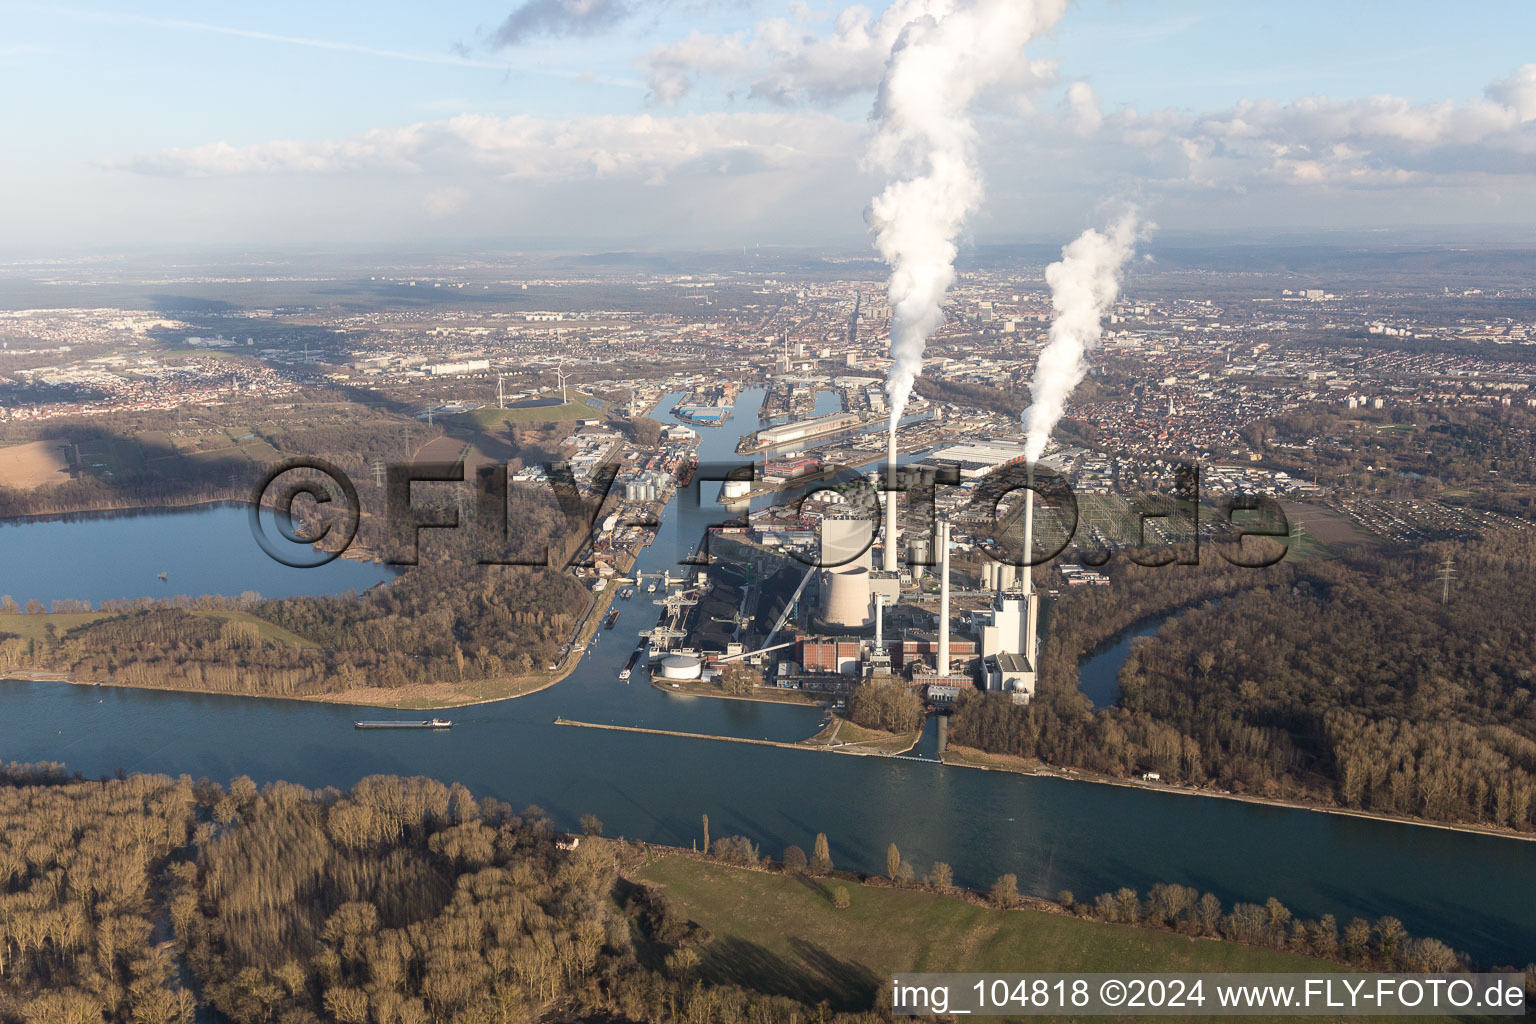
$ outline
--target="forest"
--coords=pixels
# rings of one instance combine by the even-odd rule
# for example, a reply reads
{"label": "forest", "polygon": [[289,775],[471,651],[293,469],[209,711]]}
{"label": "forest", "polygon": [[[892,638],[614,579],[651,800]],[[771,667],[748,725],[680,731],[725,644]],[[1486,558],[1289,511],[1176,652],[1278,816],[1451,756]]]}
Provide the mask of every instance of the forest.
{"label": "forest", "polygon": [[[50,629],[39,639],[0,633],[0,671],[43,670],[123,684],[275,696],[308,696],[364,686],[391,688],[422,684],[450,684],[499,679],[547,668],[591,604],[591,595],[570,575],[552,570],[503,566],[466,566],[447,560],[425,563],[409,570],[392,584],[361,594],[276,600],[207,599],[171,601],[89,622],[60,635]],[[274,625],[304,640],[303,645],[269,635]],[[249,619],[220,617],[225,606],[248,612]]]}
{"label": "forest", "polygon": [[523,1024],[542,1020],[775,1024],[816,1020],[834,1024],[874,1024],[871,1014],[834,1014],[790,1000],[697,981],[690,946],[705,937],[676,918],[660,893],[641,892],[620,877],[621,860],[635,856],[630,844],[595,839],[572,844],[537,807],[516,813],[503,802],[476,799],[465,787],[418,778],[370,777],[346,793],[238,778],[228,785],[148,775],[96,781],[71,779],[59,765],[11,766],[0,774],[0,1023],[15,1024],[190,1024],[199,1004],[216,1009],[234,1024]]}
{"label": "forest", "polygon": [[[998,695],[969,695],[955,710],[950,738],[959,744],[1122,776],[1154,770],[1167,782],[1216,787],[1240,793],[1312,800],[1357,809],[1526,830],[1536,827],[1536,626],[1529,613],[1536,537],[1528,530],[1410,550],[1357,550],[1336,559],[1285,562],[1260,572],[1217,567],[1116,568],[1113,589],[1067,591],[1051,611],[1037,701],[1023,708]],[[1134,622],[1187,608],[1153,637],[1137,641],[1120,674],[1120,706],[1094,711],[1075,689],[1077,659]],[[1443,591],[1436,571],[1449,556],[1460,577],[1452,591]]]}
{"label": "forest", "polygon": [[1244,436],[1264,453],[1268,462],[1354,494],[1401,498],[1431,496],[1451,487],[1471,490],[1475,504],[1529,515],[1536,502],[1536,412],[1518,406],[1458,407],[1410,406],[1393,408],[1347,410],[1335,405],[1315,405],[1246,425]]}
{"label": "forest", "polygon": [[923,703],[913,688],[898,678],[889,676],[873,678],[854,688],[848,698],[848,718],[856,725],[898,734],[914,732],[922,727],[925,711]]}
{"label": "forest", "polygon": [[[582,836],[567,835],[537,806],[522,810],[431,779],[373,775],[346,792],[237,778],[228,784],[148,774],[86,781],[57,764],[11,765],[0,772],[0,1024],[192,1024],[197,1008],[212,1007],[233,1024],[525,1024],[542,1021],[678,1024],[870,1024],[892,1018],[878,1006],[841,1014],[783,996],[703,980],[700,947],[713,936],[681,915],[665,892],[629,879],[656,852],[640,844],[602,838],[602,822],[584,815]],[[1395,918],[1302,921],[1276,900],[1227,908],[1213,895],[1178,885],[1158,885],[1144,896],[1125,888],[1081,903],[1068,891],[1057,895],[1059,910],[1082,917],[1285,949],[1374,969],[1457,970],[1466,960],[1436,940],[1411,938]],[[826,835],[817,835],[813,857],[793,846],[774,864],[745,836],[710,839],[704,816],[706,853],[671,852],[736,866],[838,881],[923,889],[1007,909],[1023,904],[1013,875],[1002,875],[987,896],[958,890],[942,862],[918,877],[893,843],[887,851],[888,882],[833,869]]]}

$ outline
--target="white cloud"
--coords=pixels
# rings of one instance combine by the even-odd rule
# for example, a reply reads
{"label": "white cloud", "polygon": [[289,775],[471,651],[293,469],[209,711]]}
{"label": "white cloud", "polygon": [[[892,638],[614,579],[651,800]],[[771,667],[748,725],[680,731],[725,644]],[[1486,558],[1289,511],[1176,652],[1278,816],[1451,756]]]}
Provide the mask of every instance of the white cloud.
{"label": "white cloud", "polygon": [[1536,119],[1536,64],[1526,64],[1509,76],[1497,80],[1488,87],[1484,94],[1491,100],[1516,112],[1522,123]]}
{"label": "white cloud", "polygon": [[[725,90],[779,105],[828,104],[873,91],[880,81],[892,49],[903,30],[915,20],[943,17],[957,6],[956,0],[896,0],[878,14],[859,4],[844,8],[829,19],[804,5],[792,5],[789,17],[775,17],[758,22],[750,31],[728,35],[713,35],[695,32],[677,42],[657,47],[643,59],[654,101],[674,104],[702,79],[718,79]],[[999,84],[999,93],[1040,89],[1054,69],[1049,62],[1030,61],[1020,53],[1009,77]]]}
{"label": "white cloud", "polygon": [[468,204],[472,194],[466,189],[458,186],[447,186],[430,191],[423,199],[422,208],[432,218],[444,218],[460,211]]}
{"label": "white cloud", "polygon": [[[1129,107],[1104,118],[1112,136],[1129,149],[1119,162],[1122,167],[1139,167],[1142,179],[1173,185],[1240,190],[1261,182],[1375,188],[1412,184],[1454,184],[1493,175],[1527,174],[1536,146],[1536,65],[1527,65],[1488,87],[1485,98],[1458,103],[1452,101],[1416,102],[1390,95],[1347,99],[1313,96],[1287,103],[1248,99],[1224,111],[1192,116],[1166,110],[1143,116]],[[1073,114],[1080,118],[1077,101],[1068,99]]]}
{"label": "white cloud", "polygon": [[680,176],[736,176],[791,169],[831,159],[842,160],[855,149],[860,127],[822,114],[787,114],[713,113],[671,117],[643,115],[577,117],[568,119],[471,115],[368,132],[340,139],[307,142],[281,140],[244,146],[220,142],[196,147],[172,149],[107,163],[108,167],[151,175],[187,177],[274,175],[404,174],[435,175],[471,170],[508,180],[558,182],[617,179],[659,184]]}
{"label": "white cloud", "polygon": [[1085,81],[1075,81],[1067,87],[1066,100],[1069,113],[1074,125],[1074,131],[1080,136],[1089,136],[1098,131],[1102,124],[1103,118],[1097,97],[1092,88]]}

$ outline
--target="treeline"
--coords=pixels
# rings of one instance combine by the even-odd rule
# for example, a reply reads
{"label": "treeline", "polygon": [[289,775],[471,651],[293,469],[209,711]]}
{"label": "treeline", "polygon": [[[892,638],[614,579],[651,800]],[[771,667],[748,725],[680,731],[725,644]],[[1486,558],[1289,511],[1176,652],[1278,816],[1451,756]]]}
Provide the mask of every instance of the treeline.
{"label": "treeline", "polygon": [[1528,514],[1532,507],[1531,481],[1536,480],[1536,413],[1518,404],[1505,408],[1490,394],[1487,406],[1403,406],[1380,410],[1368,409],[1348,410],[1332,403],[1309,406],[1248,424],[1243,434],[1273,462],[1351,494],[1372,494],[1400,498],[1438,495],[1446,486],[1471,490],[1473,502]]}
{"label": "treeline", "polygon": [[[0,669],[57,671],[120,684],[280,696],[305,696],[363,687],[400,687],[419,684],[453,684],[519,675],[542,669],[557,655],[592,600],[576,579],[550,570],[434,564],[415,567],[391,585],[365,593],[252,602],[248,607],[256,620],[227,619],[182,608],[159,606],[91,622],[60,634],[50,629],[40,638],[0,635]],[[288,630],[316,646],[298,646],[270,636],[263,623]]]}
{"label": "treeline", "polygon": [[[1289,586],[1239,594],[1215,607],[1194,610],[1139,647],[1121,673],[1123,705],[1130,714],[1148,714],[1201,744],[1200,761],[1169,766],[1175,777],[1197,782],[1236,758],[1253,758],[1286,785],[1321,790],[1344,806],[1451,821],[1479,822],[1521,829],[1532,828],[1536,777],[1536,621],[1529,615],[1536,569],[1536,534],[1521,531],[1494,533],[1478,541],[1408,552],[1364,553],[1299,565]],[[1448,593],[1436,577],[1446,557],[1453,557],[1459,579]]]}
{"label": "treeline", "polygon": [[848,717],[855,725],[899,734],[916,731],[922,727],[925,711],[923,703],[914,691],[897,677],[873,678],[854,688],[848,698]]}
{"label": "treeline", "polygon": [[[1515,532],[1412,552],[1358,552],[1330,561],[1287,562],[1269,569],[1181,573],[1176,567],[1121,573],[1110,591],[1068,591],[1052,611],[1037,701],[1023,708],[998,695],[966,695],[952,717],[954,743],[1122,776],[1155,770],[1167,781],[1274,797],[1299,798],[1382,812],[1531,829],[1536,801],[1536,629],[1529,615],[1536,534]],[[1120,674],[1121,706],[1094,712],[1076,690],[1076,662],[1094,646],[1157,609],[1190,608],[1151,638],[1136,642]],[[1444,605],[1437,569],[1445,556],[1453,556],[1461,579]]]}
{"label": "treeline", "polygon": [[[1143,896],[1129,886],[1101,894],[1090,902],[1080,902],[1070,890],[1057,892],[1055,904],[1067,913],[1101,922],[1163,929],[1194,937],[1216,938],[1347,963],[1364,969],[1429,972],[1469,970],[1468,959],[1438,939],[1411,937],[1400,920],[1387,914],[1371,922],[1356,916],[1341,928],[1333,914],[1314,920],[1300,918],[1273,896],[1261,904],[1238,902],[1227,909],[1217,895],[1178,884],[1158,883]],[[779,863],[758,858],[750,841],[738,836],[714,841],[707,856],[724,863],[807,876],[923,890],[1005,910],[1026,906],[1050,910],[1044,902],[1020,895],[1017,876],[1005,872],[984,893],[955,886],[951,865],[937,860],[924,872],[904,858],[894,842],[885,850],[886,874],[879,878],[836,871],[829,854],[826,834],[817,834],[811,859],[799,846],[787,846]],[[676,919],[669,906],[653,912],[664,918]],[[1536,963],[1525,969],[1536,978]]]}
{"label": "treeline", "polygon": [[0,485],[0,518],[66,514],[95,510],[168,507],[234,500],[249,500],[260,478],[260,468],[241,457],[237,459],[202,460],[199,478],[168,475],[149,470],[133,471],[108,480],[89,475],[30,490],[21,490]]}
{"label": "treeline", "polygon": [[1213,937],[1347,963],[1362,969],[1419,972],[1448,972],[1468,969],[1467,959],[1436,938],[1412,938],[1397,918],[1385,915],[1372,922],[1353,917],[1341,930],[1333,914],[1314,920],[1300,919],[1273,896],[1263,904],[1237,902],[1226,912],[1217,896],[1182,885],[1158,883],[1143,898],[1130,887],[1100,894],[1091,904],[1078,903],[1070,890],[1058,894],[1059,904],[1070,913],[1106,922],[1157,927],[1192,936]]}
{"label": "treeline", "polygon": [[678,917],[662,895],[621,882],[620,859],[638,855],[624,843],[590,839],[572,847],[537,807],[516,814],[508,805],[430,780],[372,776],[346,793],[238,778],[228,786],[148,775],[96,782],[64,779],[58,766],[10,767],[0,781],[0,1023],[20,1024],[190,1024],[199,1005],[214,1008],[234,1024],[461,1024],[605,1019],[660,1024],[801,1024],[875,1024],[875,1014],[837,1014],[787,998],[704,982],[693,946],[707,936]]}

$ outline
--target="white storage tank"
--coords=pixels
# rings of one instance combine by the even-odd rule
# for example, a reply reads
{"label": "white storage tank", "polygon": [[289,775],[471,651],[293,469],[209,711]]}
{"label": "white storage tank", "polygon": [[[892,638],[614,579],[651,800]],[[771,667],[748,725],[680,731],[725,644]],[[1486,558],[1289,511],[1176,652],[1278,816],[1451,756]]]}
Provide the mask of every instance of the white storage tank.
{"label": "white storage tank", "polygon": [[700,678],[702,673],[702,662],[696,657],[685,655],[671,655],[662,660],[661,667],[661,675],[663,679],[672,680],[696,680]]}

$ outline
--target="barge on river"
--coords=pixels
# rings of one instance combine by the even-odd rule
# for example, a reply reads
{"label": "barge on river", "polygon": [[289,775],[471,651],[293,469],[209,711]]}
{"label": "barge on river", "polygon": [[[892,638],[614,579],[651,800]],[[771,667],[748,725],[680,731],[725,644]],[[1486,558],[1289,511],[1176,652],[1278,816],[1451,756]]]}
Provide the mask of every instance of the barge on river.
{"label": "barge on river", "polygon": [[355,728],[360,730],[371,729],[447,729],[452,727],[452,720],[433,718],[426,720],[416,721],[394,720],[372,721],[355,721]]}

